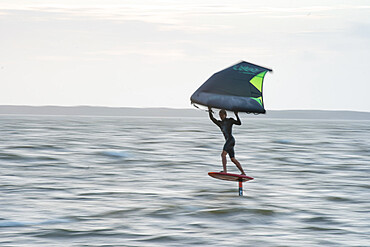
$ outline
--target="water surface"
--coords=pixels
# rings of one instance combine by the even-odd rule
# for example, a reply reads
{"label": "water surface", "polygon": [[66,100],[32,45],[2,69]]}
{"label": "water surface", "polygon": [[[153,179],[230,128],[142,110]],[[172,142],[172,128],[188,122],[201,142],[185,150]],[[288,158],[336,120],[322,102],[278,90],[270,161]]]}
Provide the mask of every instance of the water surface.
{"label": "water surface", "polygon": [[[205,118],[62,117],[30,116],[0,116],[0,246],[257,246],[370,246],[370,178],[370,121],[360,121],[248,119],[248,115],[242,115],[243,126],[234,126],[236,158],[241,162],[247,174],[255,179],[244,184],[244,196],[239,198],[237,183],[213,179],[206,174],[210,171],[222,170],[220,155],[223,144],[223,137],[218,127]],[[228,162],[229,172],[237,172],[236,166]]]}

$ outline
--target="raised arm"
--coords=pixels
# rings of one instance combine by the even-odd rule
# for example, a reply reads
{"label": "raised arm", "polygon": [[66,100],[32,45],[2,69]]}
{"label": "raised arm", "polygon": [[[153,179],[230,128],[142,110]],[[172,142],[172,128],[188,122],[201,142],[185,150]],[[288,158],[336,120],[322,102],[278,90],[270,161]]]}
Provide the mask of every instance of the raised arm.
{"label": "raised arm", "polygon": [[220,126],[220,121],[218,121],[218,120],[214,118],[212,109],[209,107],[208,106],[208,110],[209,116],[212,121],[213,122],[218,126]]}
{"label": "raised arm", "polygon": [[241,121],[238,115],[238,112],[234,112],[235,115],[237,119],[234,123],[236,125],[241,125]]}

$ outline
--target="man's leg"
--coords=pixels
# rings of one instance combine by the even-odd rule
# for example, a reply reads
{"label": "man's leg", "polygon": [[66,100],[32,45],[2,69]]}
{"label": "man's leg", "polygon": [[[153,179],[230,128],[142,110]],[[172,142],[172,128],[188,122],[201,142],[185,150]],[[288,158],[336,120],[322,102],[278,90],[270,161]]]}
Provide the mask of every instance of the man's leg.
{"label": "man's leg", "polygon": [[231,160],[237,167],[240,171],[242,175],[245,175],[245,173],[241,165],[235,158],[234,156],[232,159],[231,157]]}
{"label": "man's leg", "polygon": [[227,161],[226,157],[227,153],[225,150],[223,150],[221,156],[222,157],[223,171],[224,172],[226,173],[227,171],[227,166],[226,168]]}

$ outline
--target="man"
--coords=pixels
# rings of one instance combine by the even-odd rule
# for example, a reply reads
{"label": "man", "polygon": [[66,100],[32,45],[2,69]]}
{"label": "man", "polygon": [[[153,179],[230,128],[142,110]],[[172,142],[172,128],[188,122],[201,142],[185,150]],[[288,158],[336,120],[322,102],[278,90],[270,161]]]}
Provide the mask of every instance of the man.
{"label": "man", "polygon": [[236,116],[237,120],[235,120],[232,118],[226,118],[227,116],[226,110],[223,109],[219,111],[219,115],[221,119],[221,121],[214,118],[213,116],[213,112],[211,108],[212,107],[208,107],[209,116],[212,121],[220,128],[224,136],[226,141],[224,145],[223,150],[221,154],[223,167],[223,172],[226,173],[227,169],[226,165],[227,161],[226,156],[228,153],[231,160],[237,167],[240,171],[242,175],[246,175],[242,167],[238,161],[236,160],[234,151],[235,141],[234,137],[232,135],[232,126],[233,124],[237,125],[241,125],[241,122],[237,112],[234,112],[235,116]]}

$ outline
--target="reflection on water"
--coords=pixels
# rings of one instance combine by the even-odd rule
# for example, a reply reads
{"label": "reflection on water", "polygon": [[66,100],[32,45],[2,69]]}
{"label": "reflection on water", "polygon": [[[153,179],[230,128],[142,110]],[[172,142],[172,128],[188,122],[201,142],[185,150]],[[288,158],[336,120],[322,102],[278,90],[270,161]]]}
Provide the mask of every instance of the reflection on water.
{"label": "reflection on water", "polygon": [[[244,184],[244,197],[238,197],[238,183],[213,179],[206,173],[221,170],[220,155],[224,140],[218,128],[205,117],[201,118],[38,117],[34,116],[0,117],[0,211],[0,245],[5,246],[184,246],[194,245],[215,246],[364,246],[369,244],[370,226],[369,208],[370,204],[369,184],[370,160],[370,123],[366,121],[328,121],[248,119],[247,115],[242,116],[243,125],[234,127],[236,157],[240,160],[247,174],[256,179]],[[229,172],[238,172],[235,166],[229,162]]]}

